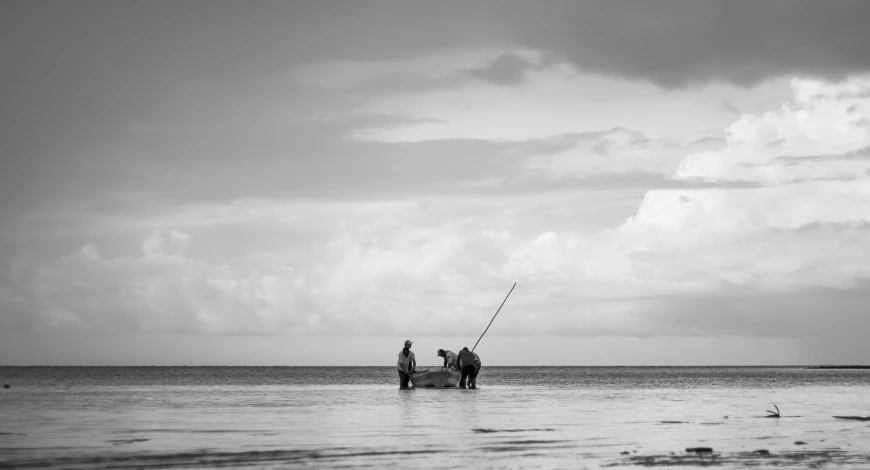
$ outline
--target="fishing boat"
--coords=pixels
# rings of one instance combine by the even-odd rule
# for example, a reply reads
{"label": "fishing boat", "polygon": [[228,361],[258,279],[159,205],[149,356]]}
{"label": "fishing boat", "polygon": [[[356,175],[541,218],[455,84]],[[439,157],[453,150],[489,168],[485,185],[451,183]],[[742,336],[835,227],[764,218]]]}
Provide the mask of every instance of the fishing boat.
{"label": "fishing boat", "polygon": [[455,369],[435,366],[431,367],[418,368],[415,373],[410,376],[410,379],[415,388],[450,388],[455,387],[459,384],[461,377],[461,372]]}
{"label": "fishing boat", "polygon": [[[410,377],[411,382],[415,388],[448,388],[457,387],[461,378],[461,373],[458,369],[437,366],[418,368]],[[507,295],[484,331],[471,350],[473,352],[491,325],[517,284],[514,283]]]}

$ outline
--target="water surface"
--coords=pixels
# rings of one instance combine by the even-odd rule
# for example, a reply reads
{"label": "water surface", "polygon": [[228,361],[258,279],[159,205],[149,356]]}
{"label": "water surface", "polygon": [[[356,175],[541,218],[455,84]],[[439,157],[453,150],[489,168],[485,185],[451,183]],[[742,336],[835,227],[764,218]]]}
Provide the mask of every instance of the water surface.
{"label": "water surface", "polygon": [[[13,387],[0,390],[0,468],[183,468],[229,466],[253,468],[311,468],[368,467],[443,468],[450,465],[477,468],[593,468],[647,465],[711,465],[729,468],[754,467],[803,467],[870,468],[870,421],[834,417],[870,417],[870,370],[857,370],[762,367],[483,367],[477,390],[399,390],[396,371],[387,367],[0,367],[0,381]],[[775,403],[781,411],[780,419],[764,418]],[[712,447],[713,453],[687,453],[685,448]]]}

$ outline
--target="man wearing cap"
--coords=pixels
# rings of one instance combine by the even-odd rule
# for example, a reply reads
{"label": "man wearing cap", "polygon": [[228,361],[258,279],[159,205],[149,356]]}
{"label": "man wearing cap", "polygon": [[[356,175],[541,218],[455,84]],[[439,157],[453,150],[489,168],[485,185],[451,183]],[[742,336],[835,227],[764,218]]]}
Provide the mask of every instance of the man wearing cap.
{"label": "man wearing cap", "polygon": [[437,355],[444,358],[443,368],[452,368],[459,369],[457,361],[458,357],[457,354],[451,351],[442,349],[438,349]]}
{"label": "man wearing cap", "polygon": [[416,360],[414,354],[410,349],[412,345],[412,341],[406,340],[404,344],[404,347],[398,355],[398,360],[397,367],[400,380],[400,388],[405,389],[409,388],[409,382],[410,376],[416,368]]}
{"label": "man wearing cap", "polygon": [[461,372],[461,377],[459,385],[462,389],[466,389],[466,381],[469,377],[473,377],[475,373],[475,358],[473,353],[465,346],[458,354],[458,360]]}

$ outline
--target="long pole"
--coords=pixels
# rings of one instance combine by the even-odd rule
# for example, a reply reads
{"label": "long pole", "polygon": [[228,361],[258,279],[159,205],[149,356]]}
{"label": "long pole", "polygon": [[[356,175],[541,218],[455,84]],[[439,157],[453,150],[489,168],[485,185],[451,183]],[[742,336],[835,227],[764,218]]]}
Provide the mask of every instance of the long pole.
{"label": "long pole", "polygon": [[517,284],[515,282],[514,284],[495,314],[488,325],[483,333],[477,341],[472,349],[472,353],[473,352],[479,342],[488,330],[495,318],[498,314],[505,303],[507,299]]}

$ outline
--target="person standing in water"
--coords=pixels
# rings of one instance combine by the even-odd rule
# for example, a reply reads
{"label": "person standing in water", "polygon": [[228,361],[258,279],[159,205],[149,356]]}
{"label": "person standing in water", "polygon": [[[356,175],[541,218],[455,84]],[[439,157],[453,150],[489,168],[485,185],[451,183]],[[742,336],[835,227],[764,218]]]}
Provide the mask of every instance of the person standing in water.
{"label": "person standing in water", "polygon": [[459,369],[457,362],[458,356],[453,352],[448,350],[440,349],[437,351],[437,355],[444,358],[443,368],[452,368]]}
{"label": "person standing in water", "polygon": [[474,377],[475,365],[474,355],[466,346],[458,353],[458,360],[461,372],[461,376],[459,386],[463,389],[467,388],[466,385],[466,380],[470,377]]}
{"label": "person standing in water", "polygon": [[410,349],[412,345],[412,341],[406,340],[404,344],[404,347],[398,355],[398,361],[397,366],[400,382],[400,389],[405,389],[409,388],[409,379],[416,367],[416,362],[414,354]]}

